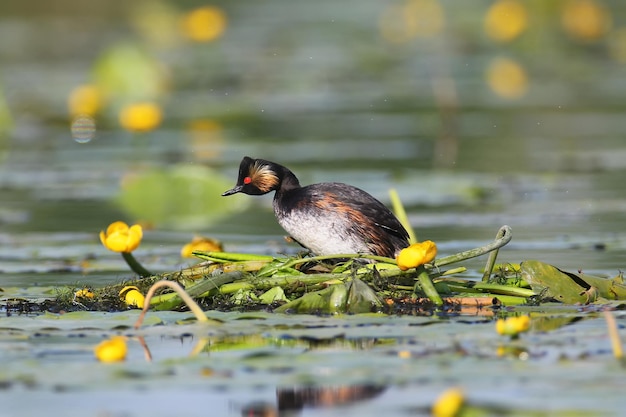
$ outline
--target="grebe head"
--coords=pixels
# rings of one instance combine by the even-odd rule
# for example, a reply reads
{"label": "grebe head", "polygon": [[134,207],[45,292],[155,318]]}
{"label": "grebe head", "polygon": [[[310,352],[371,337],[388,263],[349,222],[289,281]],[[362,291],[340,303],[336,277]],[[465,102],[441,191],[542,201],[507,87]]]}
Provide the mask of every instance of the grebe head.
{"label": "grebe head", "polygon": [[272,162],[261,159],[255,159],[245,156],[242,160],[240,164],[238,179],[235,187],[224,192],[221,196],[226,196],[241,192],[250,195],[263,195],[280,188],[283,174],[282,169],[283,167]]}

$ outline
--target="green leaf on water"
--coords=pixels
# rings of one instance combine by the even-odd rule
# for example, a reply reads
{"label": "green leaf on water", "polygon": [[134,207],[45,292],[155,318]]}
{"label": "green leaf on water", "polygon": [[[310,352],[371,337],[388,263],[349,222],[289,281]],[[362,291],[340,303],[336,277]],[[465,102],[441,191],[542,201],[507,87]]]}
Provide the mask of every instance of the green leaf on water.
{"label": "green leaf on water", "polygon": [[564,303],[588,303],[593,302],[600,298],[618,300],[626,299],[626,289],[621,274],[613,279],[604,278],[581,273],[574,273],[561,270],[554,266],[535,260],[521,262],[521,274],[523,279],[528,282],[534,292],[545,298],[551,298]]}

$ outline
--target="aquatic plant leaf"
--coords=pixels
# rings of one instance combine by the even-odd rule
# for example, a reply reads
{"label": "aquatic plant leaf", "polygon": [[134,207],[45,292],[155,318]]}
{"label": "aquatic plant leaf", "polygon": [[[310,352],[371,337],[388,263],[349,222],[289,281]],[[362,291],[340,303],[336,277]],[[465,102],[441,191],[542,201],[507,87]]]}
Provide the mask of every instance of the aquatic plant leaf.
{"label": "aquatic plant leaf", "polygon": [[258,297],[261,302],[265,304],[269,304],[280,301],[288,301],[282,288],[278,286],[276,286],[267,291]]}
{"label": "aquatic plant leaf", "polygon": [[326,314],[342,313],[346,311],[346,307],[348,294],[348,290],[345,284],[339,284],[330,286],[322,290],[309,293],[274,310],[276,312],[283,313],[288,312],[317,314],[321,313]]}
{"label": "aquatic plant leaf", "polygon": [[619,300],[626,299],[626,287],[621,276],[610,279],[579,273],[574,273],[561,270],[555,267],[536,260],[522,262],[521,267],[522,278],[527,281],[535,293],[541,294],[543,298],[551,298],[566,303],[588,303],[596,301],[599,297],[609,299]]}
{"label": "aquatic plant leaf", "polygon": [[537,261],[524,261],[521,265],[522,278],[528,282],[535,293],[541,294],[543,298],[551,298],[564,303],[589,303],[595,301],[599,298],[604,298],[614,300],[626,300],[626,285],[621,274],[612,279],[604,278],[586,274],[564,271],[554,266]]}
{"label": "aquatic plant leaf", "polygon": [[379,310],[383,307],[383,304],[376,294],[366,283],[356,277],[349,284],[347,303],[346,309],[348,313],[352,313],[356,314],[361,313],[367,313]]}
{"label": "aquatic plant leaf", "polygon": [[521,272],[522,278],[528,282],[534,292],[541,295],[545,299],[553,299],[565,303],[587,303],[591,300],[583,294],[592,287],[583,281],[574,279],[569,275],[551,265],[535,260],[521,262]]}

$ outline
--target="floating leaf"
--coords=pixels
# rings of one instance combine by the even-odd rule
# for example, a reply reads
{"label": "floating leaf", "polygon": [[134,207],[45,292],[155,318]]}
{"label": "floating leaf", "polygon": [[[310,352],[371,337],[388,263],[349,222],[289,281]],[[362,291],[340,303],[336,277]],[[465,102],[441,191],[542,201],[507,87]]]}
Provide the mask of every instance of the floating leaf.
{"label": "floating leaf", "polygon": [[587,303],[591,301],[585,293],[591,289],[591,286],[581,279],[572,274],[568,274],[551,265],[539,261],[531,260],[521,262],[521,270],[522,278],[530,284],[532,290],[537,294],[541,294],[542,298],[551,298],[558,301],[566,303]]}
{"label": "floating leaf", "polygon": [[611,279],[604,278],[581,273],[574,273],[561,270],[551,265],[546,264],[539,261],[532,260],[523,262],[521,266],[522,278],[527,281],[535,293],[541,294],[543,298],[551,298],[566,303],[589,303],[595,301],[600,297],[608,299],[621,300],[626,299],[626,286],[621,275]]}

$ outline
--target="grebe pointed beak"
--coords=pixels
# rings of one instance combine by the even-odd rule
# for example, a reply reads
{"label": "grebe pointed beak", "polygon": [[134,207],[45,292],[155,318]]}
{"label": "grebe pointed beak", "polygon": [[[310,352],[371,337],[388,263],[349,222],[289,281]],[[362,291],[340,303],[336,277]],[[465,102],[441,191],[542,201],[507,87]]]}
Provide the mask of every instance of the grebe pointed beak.
{"label": "grebe pointed beak", "polygon": [[242,191],[243,187],[242,185],[238,185],[233,188],[222,193],[222,196],[227,196],[238,193]]}

